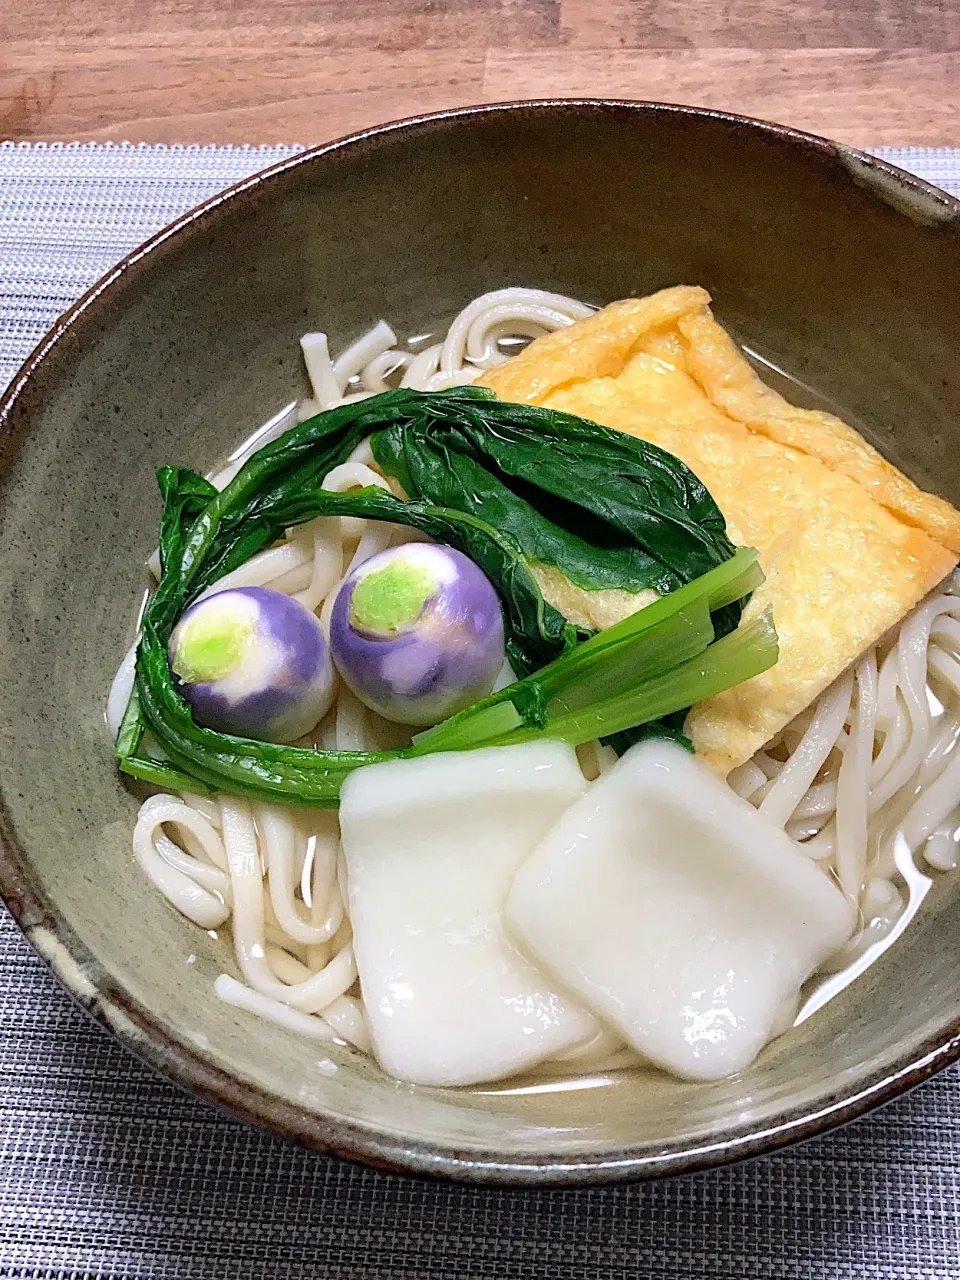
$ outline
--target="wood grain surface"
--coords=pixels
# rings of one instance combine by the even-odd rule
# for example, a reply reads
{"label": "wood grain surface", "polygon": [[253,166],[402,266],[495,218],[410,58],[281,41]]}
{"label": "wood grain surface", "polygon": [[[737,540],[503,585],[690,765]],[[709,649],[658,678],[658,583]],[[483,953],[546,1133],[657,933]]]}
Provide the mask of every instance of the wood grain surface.
{"label": "wood grain surface", "polygon": [[960,145],[960,0],[518,0],[154,0],[0,0],[0,137],[11,139],[82,139],[181,142],[319,142],[386,119],[451,106],[524,97],[593,95],[653,99],[718,107],[773,119],[863,145]]}

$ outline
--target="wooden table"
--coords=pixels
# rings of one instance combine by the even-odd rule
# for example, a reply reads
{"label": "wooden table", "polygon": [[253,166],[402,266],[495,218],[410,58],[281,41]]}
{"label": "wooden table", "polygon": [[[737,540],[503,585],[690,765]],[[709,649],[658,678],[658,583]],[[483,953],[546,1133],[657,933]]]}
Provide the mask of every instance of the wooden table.
{"label": "wooden table", "polygon": [[180,142],[318,142],[373,123],[425,110],[523,97],[591,95],[657,99],[737,110],[865,144],[960,144],[960,0],[0,0],[0,137],[19,139],[87,139]]}

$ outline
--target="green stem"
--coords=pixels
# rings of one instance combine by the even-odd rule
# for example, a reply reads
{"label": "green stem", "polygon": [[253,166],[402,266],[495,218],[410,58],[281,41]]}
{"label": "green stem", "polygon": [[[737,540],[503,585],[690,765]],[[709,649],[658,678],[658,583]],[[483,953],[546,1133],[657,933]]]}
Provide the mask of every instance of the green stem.
{"label": "green stem", "polygon": [[129,755],[119,759],[119,767],[124,773],[167,790],[185,790],[193,792],[204,792],[216,790],[192,774],[184,772],[167,763],[145,756]]}
{"label": "green stem", "polygon": [[545,736],[561,739],[576,745],[618,733],[661,718],[738,685],[772,667],[778,659],[778,644],[771,613],[767,612],[710,646],[701,654],[668,671],[636,685],[633,690],[552,720],[545,731],[519,729],[500,741],[504,744],[522,742]]}

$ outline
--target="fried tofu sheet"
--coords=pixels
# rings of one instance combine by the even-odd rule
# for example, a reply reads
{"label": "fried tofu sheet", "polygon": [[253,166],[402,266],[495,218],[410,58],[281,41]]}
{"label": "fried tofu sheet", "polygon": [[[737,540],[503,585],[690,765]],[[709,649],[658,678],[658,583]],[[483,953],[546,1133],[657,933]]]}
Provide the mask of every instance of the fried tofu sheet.
{"label": "fried tofu sheet", "polygon": [[[699,755],[723,777],[768,742],[862,653],[875,643],[954,568],[960,549],[960,513],[944,500],[919,489],[846,424],[830,414],[795,408],[762,382],[709,310],[710,297],[702,288],[681,286],[647,297],[616,302],[587,319],[533,341],[523,353],[479,379],[502,399],[566,411],[642,438],[680,457],[705,484],[724,513],[733,542],[758,548],[766,579],[745,610],[745,620],[771,606],[780,640],[780,659],[772,670],[692,708],[686,726]],[[575,620],[607,625],[649,601],[622,593],[604,593],[603,607],[567,582],[558,588],[548,572],[540,574],[545,593]]]}

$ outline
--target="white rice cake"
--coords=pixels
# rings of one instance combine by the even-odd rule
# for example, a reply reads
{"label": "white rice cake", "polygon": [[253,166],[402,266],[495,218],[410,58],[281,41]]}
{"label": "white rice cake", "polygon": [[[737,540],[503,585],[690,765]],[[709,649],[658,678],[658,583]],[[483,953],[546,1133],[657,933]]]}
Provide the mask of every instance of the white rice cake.
{"label": "white rice cake", "polygon": [[721,1078],[747,1067],[769,1038],[778,1011],[820,963],[850,935],[854,915],[838,888],[789,838],[678,745],[650,741],[634,747],[568,811],[519,871],[507,902],[507,921],[526,949],[648,1059],[680,1077],[703,1080]]}
{"label": "white rice cake", "polygon": [[553,741],[373,764],[350,774],[342,789],[340,817],[356,958],[376,1056],[386,1071],[400,1080],[456,1087],[511,1075],[596,1034],[597,1020],[558,991],[555,984],[521,956],[503,933],[502,910],[515,870],[586,787],[572,748]]}

